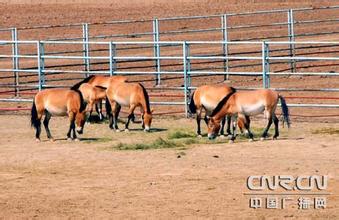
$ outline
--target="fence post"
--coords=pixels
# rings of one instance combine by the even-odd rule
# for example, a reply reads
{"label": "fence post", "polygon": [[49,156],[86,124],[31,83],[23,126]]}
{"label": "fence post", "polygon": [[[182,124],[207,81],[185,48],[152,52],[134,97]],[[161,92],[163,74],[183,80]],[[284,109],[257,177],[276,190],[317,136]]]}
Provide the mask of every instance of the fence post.
{"label": "fence post", "polygon": [[[293,9],[289,9],[288,12],[288,39],[290,43],[295,41],[294,26]],[[295,44],[291,44],[291,43],[289,45],[289,55],[290,57],[294,57],[295,55]],[[290,60],[290,68],[292,73],[296,72],[296,61],[294,60]]]}
{"label": "fence post", "polygon": [[270,72],[269,63],[269,46],[264,40],[262,43],[262,65],[263,83],[263,88],[269,88],[270,86],[270,81],[269,70]]}
{"label": "fence post", "polygon": [[116,70],[116,60],[114,58],[116,55],[116,45],[111,42],[113,41],[110,41],[109,46],[109,57],[110,55],[109,64],[109,68],[110,76],[112,76]]}
{"label": "fence post", "polygon": [[12,60],[14,72],[14,83],[15,87],[14,92],[16,97],[20,96],[19,95],[20,90],[19,87],[19,72],[17,71],[19,68],[19,59],[18,54],[19,56],[18,45],[18,35],[17,28],[13,28],[11,29],[12,41],[13,41],[12,46],[12,53],[13,57]]}
{"label": "fence post", "polygon": [[38,88],[40,92],[42,89],[43,84],[45,83],[44,70],[44,58],[43,60],[44,52],[43,43],[39,41],[37,41],[37,53],[38,71],[38,79],[39,83]]}
{"label": "fence post", "polygon": [[[227,28],[228,27],[227,22],[227,15],[225,14],[221,16],[221,22],[222,38],[223,44],[222,42],[223,55],[224,57],[228,57],[228,55],[229,51],[228,44],[227,42],[229,41],[228,37],[228,33]],[[229,72],[229,62],[228,58],[227,59],[223,59],[223,64],[224,72]],[[225,74],[224,76],[224,80],[229,80],[229,74]]]}
{"label": "fence post", "polygon": [[187,67],[188,61],[188,54],[187,47],[188,49],[187,43],[188,42],[184,41],[182,46],[183,48],[183,65],[184,83],[184,93],[185,111],[185,116],[188,117],[188,84],[187,78],[188,76],[188,71]]}
{"label": "fence post", "polygon": [[156,85],[160,85],[161,81],[161,77],[160,70],[161,72],[160,61],[160,47],[159,42],[160,38],[159,25],[159,21],[158,19],[154,19],[153,22],[153,34],[154,52],[154,57],[157,57],[155,61],[155,66],[157,74],[156,73],[156,78],[155,83]]}
{"label": "fence post", "polygon": [[90,61],[88,57],[89,57],[89,27],[88,23],[84,23],[82,26],[83,34],[83,54],[84,70],[86,71],[85,76],[86,77],[88,77],[90,69]]}

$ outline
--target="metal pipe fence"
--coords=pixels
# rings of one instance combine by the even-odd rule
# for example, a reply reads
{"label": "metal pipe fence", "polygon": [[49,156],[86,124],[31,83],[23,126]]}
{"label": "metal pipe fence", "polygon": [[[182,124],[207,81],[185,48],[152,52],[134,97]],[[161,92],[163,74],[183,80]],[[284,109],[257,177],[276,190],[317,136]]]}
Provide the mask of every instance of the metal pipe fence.
{"label": "metal pipe fence", "polygon": [[[297,40],[303,40],[319,36],[338,37],[339,16],[338,18],[339,6],[329,6],[331,7],[285,9],[281,10],[272,10],[237,13],[227,13],[214,15],[194,16],[186,16],[137,20],[130,20],[54,25],[43,25],[28,27],[24,27],[4,28],[0,29],[0,39],[10,39],[14,41],[25,39],[34,39],[60,41],[79,41],[83,45],[71,53],[82,53],[83,61],[82,65],[85,71],[89,71],[97,63],[92,63],[88,58],[90,54],[98,51],[88,41],[100,40],[115,41],[130,41],[131,38],[143,41],[153,41],[152,45],[146,47],[153,47],[153,57],[161,57],[160,53],[167,49],[168,45],[157,44],[161,41],[215,40],[224,42],[235,41],[257,41],[274,39],[293,42]],[[228,59],[223,59],[223,72],[228,72],[235,68]],[[154,72],[160,72],[163,62],[160,58],[154,60]],[[228,44],[223,44],[221,54],[228,57],[232,53]],[[289,60],[289,71],[293,72],[297,72],[297,60]],[[289,56],[294,56],[296,52],[295,44],[289,44]],[[161,75],[155,73],[155,81],[156,85],[161,85]],[[18,58],[13,57],[13,69],[18,69]],[[14,54],[18,54],[19,46],[13,43],[12,48]],[[304,18],[299,15],[312,12],[312,16]],[[113,51],[125,50],[129,50],[129,48],[118,48]],[[326,18],[321,17],[324,11],[328,12]],[[131,25],[135,31],[126,31]],[[225,81],[229,79],[229,74],[224,76]],[[55,51],[55,55],[64,53]],[[237,18],[241,20],[241,23],[237,22]],[[306,32],[311,29],[312,26],[312,32]],[[3,34],[10,35],[5,37]],[[47,33],[51,30],[51,34]]]}
{"label": "metal pipe fence", "polygon": [[[272,88],[281,91],[293,92],[300,91],[305,92],[309,91],[318,92],[339,92],[339,75],[338,71],[332,72],[328,71],[298,72],[287,71],[281,72],[274,70],[274,66],[284,64],[288,65],[292,62],[329,62],[326,67],[331,67],[339,63],[339,57],[337,53],[331,54],[320,54],[323,56],[298,55],[290,56],[290,54],[276,55],[274,51],[281,47],[288,48],[294,47],[309,48],[326,47],[339,49],[339,42],[329,41],[291,42],[287,41],[273,42],[234,41],[230,42],[222,41],[179,41],[135,42],[96,42],[89,41],[85,43],[89,46],[100,46],[103,53],[99,54],[93,54],[81,53],[77,55],[57,54],[53,51],[48,51],[59,45],[68,47],[83,46],[83,42],[75,41],[15,41],[0,41],[0,46],[19,47],[23,45],[34,47],[35,51],[28,54],[22,54],[17,50],[12,50],[11,54],[0,53],[0,59],[7,60],[10,65],[6,68],[0,67],[0,73],[9,73],[7,80],[15,78],[14,82],[7,81],[5,77],[1,79],[0,88],[5,89],[14,89],[15,98],[2,98],[0,101],[14,101],[23,102],[31,100],[20,96],[20,89],[41,90],[45,88],[58,87],[68,87],[67,80],[74,81],[82,79],[84,75],[98,74],[113,75],[137,75],[142,76],[141,80],[148,76],[164,77],[172,75],[176,80],[172,86],[150,88],[155,89],[180,92],[182,96],[175,100],[166,100],[151,102],[156,105],[184,105],[185,114],[188,115],[188,101],[191,91],[196,88],[192,82],[195,77],[206,76],[210,77],[221,76],[251,76],[260,78],[263,84],[255,88]],[[271,81],[280,76],[288,77],[295,76],[316,76],[333,77],[333,85],[328,88],[319,88],[271,87]],[[224,46],[241,48],[260,48],[260,53],[256,53],[246,56],[242,54],[216,54],[210,55],[196,51],[196,47],[205,49],[217,47],[223,51]],[[227,61],[256,62],[256,69],[251,65],[252,70],[242,71],[225,71],[223,63]],[[92,63],[98,60],[105,66],[100,70],[74,68],[74,65],[56,65],[60,63],[67,63],[74,60]],[[339,104],[327,103],[292,103],[288,106],[298,107],[339,108]],[[142,46],[142,54],[119,54],[118,47],[129,47],[132,46]],[[171,51],[154,56],[152,50],[156,45],[169,47]],[[130,62],[154,63],[147,69],[141,72],[139,67],[133,69]],[[170,62],[167,66],[173,69],[156,68],[155,72],[153,68],[157,61]],[[25,68],[15,64],[20,62],[22,64],[31,63],[30,68]],[[201,69],[194,66],[202,64],[197,61],[208,61]],[[221,65],[217,68],[207,65],[218,61]],[[56,74],[68,74],[58,78],[48,78]],[[122,61],[127,63],[128,67],[118,68]],[[242,87],[239,89],[256,89],[247,87]],[[20,78],[27,77],[25,82]],[[26,76],[21,74],[31,73]],[[51,61],[54,65],[48,65]],[[172,94],[172,98],[176,96]]]}

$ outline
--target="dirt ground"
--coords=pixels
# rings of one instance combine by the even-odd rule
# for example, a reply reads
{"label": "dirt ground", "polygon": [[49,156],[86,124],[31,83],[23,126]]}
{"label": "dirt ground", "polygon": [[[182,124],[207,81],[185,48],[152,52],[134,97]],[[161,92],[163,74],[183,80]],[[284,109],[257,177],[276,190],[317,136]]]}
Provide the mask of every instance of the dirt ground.
{"label": "dirt ground", "polygon": [[[191,119],[165,118],[154,118],[153,132],[145,133],[139,130],[140,124],[132,124],[130,133],[109,131],[107,124],[94,124],[86,125],[84,134],[79,142],[64,140],[67,129],[67,117],[52,118],[50,127],[56,141],[52,142],[47,141],[46,134],[42,131],[42,143],[36,143],[34,139],[34,130],[29,127],[29,116],[0,115],[0,131],[1,135],[0,146],[0,218],[33,218],[42,219],[51,218],[100,219],[107,218],[124,219],[128,218],[159,219],[195,218],[232,219],[278,219],[282,218],[327,219],[339,219],[339,184],[338,175],[339,165],[338,161],[339,123],[301,123],[295,122],[290,130],[281,128],[281,138],[276,141],[271,140],[248,142],[244,138],[231,145],[226,140],[218,144],[213,141],[170,149],[130,150],[119,150],[115,147],[120,143],[149,143],[159,137],[166,139],[169,134],[181,129],[194,132],[195,120]],[[298,210],[297,196],[292,196],[286,210],[249,209],[249,196],[243,194],[250,192],[245,185],[249,175],[329,175],[327,203],[326,209]],[[253,127],[262,127],[263,123],[259,120],[252,123]],[[322,133],[327,128],[335,132]]]}

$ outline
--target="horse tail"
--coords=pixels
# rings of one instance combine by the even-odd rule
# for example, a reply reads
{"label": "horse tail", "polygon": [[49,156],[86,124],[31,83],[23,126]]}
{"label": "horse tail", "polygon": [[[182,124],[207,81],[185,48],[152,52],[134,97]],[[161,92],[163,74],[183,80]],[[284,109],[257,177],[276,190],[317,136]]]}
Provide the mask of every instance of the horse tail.
{"label": "horse tail", "polygon": [[141,87],[142,88],[145,99],[147,111],[148,115],[149,114],[151,113],[150,106],[149,96],[144,86],[140,83],[139,84]]}
{"label": "horse tail", "polygon": [[31,110],[31,126],[35,128],[36,129],[38,129],[39,128],[41,123],[39,119],[38,118],[38,114],[35,103],[35,100],[33,100],[33,104]]}
{"label": "horse tail", "polygon": [[281,104],[282,111],[284,120],[284,122],[286,122],[289,129],[290,125],[289,110],[284,97],[280,95],[279,96],[279,97]]}
{"label": "horse tail", "polygon": [[112,108],[109,100],[107,96],[106,95],[105,106],[107,115],[111,115],[112,111]]}
{"label": "horse tail", "polygon": [[196,113],[196,106],[194,100],[194,96],[195,92],[193,92],[191,96],[190,102],[189,105],[189,112],[192,114]]}
{"label": "horse tail", "polygon": [[71,89],[72,90],[78,90],[81,85],[81,84],[89,82],[94,76],[95,78],[95,75],[92,75],[88,77],[72,86]]}

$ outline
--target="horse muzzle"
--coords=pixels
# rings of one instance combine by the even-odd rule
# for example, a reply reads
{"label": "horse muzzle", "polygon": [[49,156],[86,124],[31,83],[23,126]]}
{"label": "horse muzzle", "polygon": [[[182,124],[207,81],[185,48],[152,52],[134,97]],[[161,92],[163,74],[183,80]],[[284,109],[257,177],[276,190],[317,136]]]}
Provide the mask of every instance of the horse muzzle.
{"label": "horse muzzle", "polygon": [[150,132],[150,127],[149,126],[145,126],[144,131],[146,132]]}
{"label": "horse muzzle", "polygon": [[81,126],[79,129],[79,127],[76,129],[78,134],[83,134],[83,128]]}
{"label": "horse muzzle", "polygon": [[214,134],[210,134],[209,132],[208,136],[209,140],[212,140],[216,138],[216,135]]}

